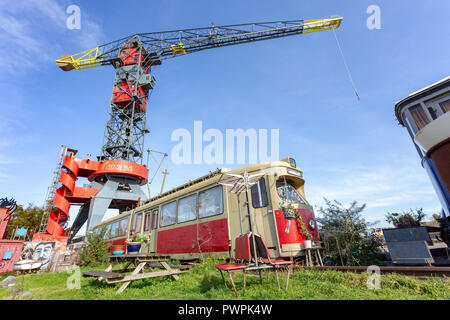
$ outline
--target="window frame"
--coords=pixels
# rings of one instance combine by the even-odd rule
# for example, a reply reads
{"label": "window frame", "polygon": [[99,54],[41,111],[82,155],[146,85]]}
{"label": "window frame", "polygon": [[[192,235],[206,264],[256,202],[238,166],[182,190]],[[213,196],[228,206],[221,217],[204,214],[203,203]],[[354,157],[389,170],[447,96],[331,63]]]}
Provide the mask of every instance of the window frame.
{"label": "window frame", "polygon": [[[135,230],[135,233],[141,233],[143,220],[143,213],[142,211],[140,212],[135,214],[134,217],[133,229]],[[138,230],[137,226],[137,219],[139,215],[140,217],[140,225]]]}
{"label": "window frame", "polygon": [[[111,226],[111,235],[110,239],[116,238],[119,237],[119,233],[120,225],[119,220],[117,220],[115,221],[110,224]],[[116,223],[117,225],[117,232],[113,237],[112,229],[113,231],[113,227]]]}
{"label": "window frame", "polygon": [[[118,231],[119,230],[117,238],[118,237],[126,236],[127,234],[129,223],[129,217],[127,217],[117,220],[119,223],[119,227]],[[121,227],[122,220],[123,221],[127,221],[127,224],[123,234],[120,233]]]}
{"label": "window frame", "polygon": [[[151,230],[155,230],[158,229],[159,212],[160,212],[159,208],[151,210],[152,217],[151,220]],[[153,222],[154,216],[156,216],[156,220],[154,221]],[[155,213],[156,210],[156,215]]]}
{"label": "window frame", "polygon": [[[199,209],[198,204],[198,197],[199,199],[198,193],[195,193],[188,195],[178,199],[177,202],[177,209],[176,222],[177,224],[182,223],[193,221],[198,219],[198,213]],[[179,216],[180,212],[179,207],[180,209],[180,202],[183,200],[194,196],[195,198],[195,203],[194,212],[193,212],[195,217],[192,219],[181,221],[179,221]]]}
{"label": "window frame", "polygon": [[433,103],[437,108],[440,113],[438,116],[438,117],[445,114],[445,113],[450,112],[450,111],[445,112],[443,108],[440,104],[445,102],[450,101],[450,96],[446,96],[439,99],[434,100]]}
{"label": "window frame", "polygon": [[285,199],[282,199],[278,193],[278,189],[279,187],[277,185],[279,181],[278,179],[275,183],[276,194],[281,201],[285,201],[285,202],[297,205],[306,205],[310,206],[309,202],[303,196],[287,179],[285,185],[283,181],[280,182],[284,184],[280,187],[284,187],[286,188],[288,186],[292,188],[300,199],[301,199],[301,202],[292,202]]}
{"label": "window frame", "polygon": [[[171,226],[176,224],[177,218],[177,208],[178,210],[177,200],[173,200],[173,201],[167,203],[163,205],[161,205],[161,213],[159,227],[166,227]],[[165,216],[163,211],[166,206],[173,204],[174,202],[175,204],[175,211],[174,222],[170,224],[164,225],[163,224],[164,220],[164,216]]]}
{"label": "window frame", "polygon": [[[216,185],[216,186],[205,189],[198,192],[197,201],[197,214],[198,220],[211,217],[222,215],[225,211],[224,204],[224,197],[223,186],[221,185]],[[201,208],[200,199],[200,194],[206,193],[206,192],[216,188],[220,188],[221,192],[220,198],[221,204],[221,211],[222,212],[211,215],[201,217],[200,214],[200,206]]]}
{"label": "window frame", "polygon": [[[144,221],[143,232],[147,232],[150,231],[151,227],[152,212],[153,211],[149,210],[145,212],[144,217]],[[147,218],[148,216],[148,220]]]}
{"label": "window frame", "polygon": [[[410,116],[410,119],[414,124],[417,130],[415,133],[416,134],[431,122],[433,121],[433,120],[426,107],[421,101],[420,103],[418,103],[408,107],[408,111]],[[428,122],[425,124],[420,128],[418,123],[415,120],[412,112],[411,109],[421,109],[424,114],[426,119]]]}
{"label": "window frame", "polygon": [[[255,209],[263,208],[267,207],[269,202],[268,197],[267,189],[266,185],[266,181],[265,177],[261,177],[255,185],[251,187],[250,192],[251,193],[252,207]],[[258,190],[258,200],[260,205],[255,207],[255,203],[253,197],[253,191],[256,186]],[[265,197],[265,201],[263,201],[264,199],[263,195],[263,191],[261,187],[261,181],[264,188]]]}

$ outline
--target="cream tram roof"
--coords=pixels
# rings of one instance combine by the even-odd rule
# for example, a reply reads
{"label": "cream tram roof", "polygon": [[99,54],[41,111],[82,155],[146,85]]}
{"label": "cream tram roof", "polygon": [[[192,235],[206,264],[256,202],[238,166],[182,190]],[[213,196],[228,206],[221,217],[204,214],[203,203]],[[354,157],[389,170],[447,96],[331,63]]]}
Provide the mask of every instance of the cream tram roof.
{"label": "cream tram roof", "polygon": [[[246,166],[238,168],[232,170],[224,168],[218,169],[203,176],[167,191],[146,201],[140,206],[135,209],[139,211],[155,207],[172,200],[180,196],[211,185],[217,183],[220,179],[223,173],[234,173],[239,174],[245,171],[250,172],[248,173],[260,172],[273,167],[283,167],[292,168],[287,160],[283,159],[284,160],[263,163]],[[108,219],[101,222],[101,224],[116,220],[132,212],[133,211],[128,211]],[[299,168],[294,168],[298,170],[301,172]],[[299,177],[298,178],[303,179]]]}

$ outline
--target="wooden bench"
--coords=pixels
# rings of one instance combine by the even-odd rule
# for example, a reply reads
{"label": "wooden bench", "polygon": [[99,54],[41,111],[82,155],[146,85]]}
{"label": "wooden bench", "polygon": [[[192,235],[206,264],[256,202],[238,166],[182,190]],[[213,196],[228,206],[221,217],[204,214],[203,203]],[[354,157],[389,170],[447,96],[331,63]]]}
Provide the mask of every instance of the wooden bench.
{"label": "wooden bench", "polygon": [[112,279],[123,278],[125,275],[123,273],[113,272],[109,272],[97,270],[91,270],[82,272],[83,277],[94,277],[99,278],[99,277],[107,279]]}
{"label": "wooden bench", "polygon": [[[116,293],[117,294],[123,292],[132,281],[163,276],[171,276],[176,280],[180,279],[177,275],[188,271],[186,270],[176,269],[172,269],[167,263],[169,256],[164,256],[152,254],[128,254],[124,255],[110,256],[110,264],[104,271],[94,270],[86,271],[82,273],[84,277],[96,277],[98,281],[102,281],[104,279],[108,284],[119,283],[123,283]],[[120,270],[113,272],[112,270],[118,263],[125,263],[125,266]],[[155,267],[162,269],[162,271],[152,271]],[[129,269],[130,265],[134,265],[135,269]],[[150,271],[151,272],[144,272],[144,268]],[[132,271],[130,275],[126,273]]]}

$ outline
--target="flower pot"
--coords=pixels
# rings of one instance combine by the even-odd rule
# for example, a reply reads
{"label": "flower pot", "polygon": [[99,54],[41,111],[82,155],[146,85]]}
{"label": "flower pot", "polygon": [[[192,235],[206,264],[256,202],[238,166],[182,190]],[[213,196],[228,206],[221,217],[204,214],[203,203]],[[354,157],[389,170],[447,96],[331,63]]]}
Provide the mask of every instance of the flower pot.
{"label": "flower pot", "polygon": [[141,248],[141,243],[139,242],[129,242],[131,243],[127,243],[127,253],[130,254],[138,254]]}
{"label": "flower pot", "polygon": [[110,252],[120,251],[124,251],[125,248],[123,247],[125,247],[124,244],[119,244],[117,245],[112,245],[110,249],[112,251]]}
{"label": "flower pot", "polygon": [[307,249],[312,247],[312,241],[310,240],[305,240],[304,243],[305,248]]}

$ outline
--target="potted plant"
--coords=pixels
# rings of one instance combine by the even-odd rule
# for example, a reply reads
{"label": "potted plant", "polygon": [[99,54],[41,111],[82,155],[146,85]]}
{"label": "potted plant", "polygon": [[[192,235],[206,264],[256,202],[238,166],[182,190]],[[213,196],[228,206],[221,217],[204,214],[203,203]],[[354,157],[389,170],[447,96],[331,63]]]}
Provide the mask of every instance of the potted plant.
{"label": "potted plant", "polygon": [[282,201],[281,201],[279,205],[279,209],[282,210],[284,217],[288,221],[286,225],[285,233],[289,233],[291,222],[296,216],[297,211],[293,204],[287,201],[286,200],[286,193],[284,189],[283,190],[279,190],[279,195]]}
{"label": "potted plant", "polygon": [[313,238],[310,232],[307,228],[304,222],[303,218],[299,212],[296,212],[295,216],[297,220],[297,224],[299,228],[299,233],[303,235],[306,239],[304,242],[305,249],[306,248],[311,248],[312,246],[312,240]]}
{"label": "potted plant", "polygon": [[138,254],[140,251],[142,243],[148,242],[146,236],[138,234],[134,234],[134,230],[133,229],[131,233],[132,237],[132,238],[127,239],[127,253],[130,254]]}

